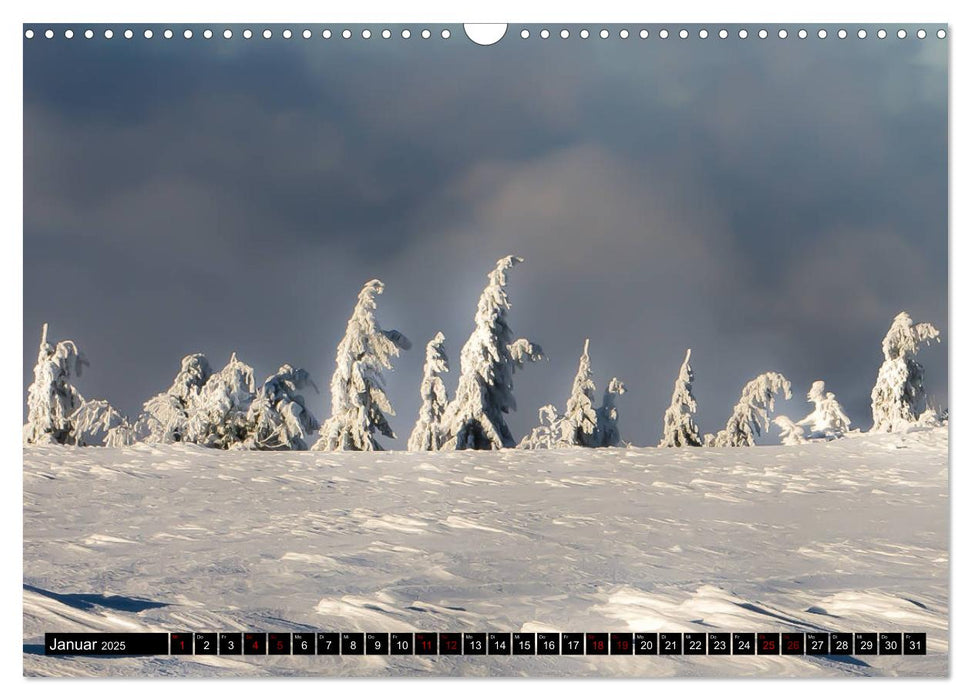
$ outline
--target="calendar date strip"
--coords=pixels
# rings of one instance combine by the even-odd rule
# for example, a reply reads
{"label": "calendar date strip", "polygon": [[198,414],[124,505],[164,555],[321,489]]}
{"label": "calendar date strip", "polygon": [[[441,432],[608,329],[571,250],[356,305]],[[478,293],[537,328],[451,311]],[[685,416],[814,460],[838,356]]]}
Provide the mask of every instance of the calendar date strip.
{"label": "calendar date strip", "polygon": [[601,632],[597,633],[523,632],[402,632],[398,633],[332,632],[188,632],[159,633],[45,633],[45,656],[135,656],[190,655],[251,656],[362,656],[366,655],[473,656],[591,656],[695,655],[724,656],[772,655],[847,656],[888,655],[926,655],[926,633],[900,632],[766,632],[760,633],[706,632]]}

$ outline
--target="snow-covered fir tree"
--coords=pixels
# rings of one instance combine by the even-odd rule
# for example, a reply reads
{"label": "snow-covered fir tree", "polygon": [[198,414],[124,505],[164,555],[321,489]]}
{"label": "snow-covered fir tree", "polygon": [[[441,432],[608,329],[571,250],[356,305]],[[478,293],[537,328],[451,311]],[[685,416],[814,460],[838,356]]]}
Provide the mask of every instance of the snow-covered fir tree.
{"label": "snow-covered fir tree", "polygon": [[179,371],[168,389],[145,402],[142,413],[133,427],[135,440],[150,443],[171,443],[183,441],[186,435],[189,419],[189,407],[200,390],[212,375],[212,370],[205,355],[198,353],[183,357]]}
{"label": "snow-covered fir tree", "polygon": [[908,313],[902,311],[895,318],[882,343],[884,361],[879,370],[876,383],[871,393],[871,403],[874,432],[893,432],[905,430],[917,423],[926,406],[926,398],[923,380],[925,368],[915,359],[920,347],[935,340],[939,341],[939,331],[930,323],[914,323]]}
{"label": "snow-covered fir tree", "polygon": [[782,393],[786,399],[791,398],[791,384],[782,374],[775,372],[767,372],[748,382],[743,389],[739,402],[734,408],[725,428],[712,439],[707,439],[705,444],[711,444],[717,447],[729,447],[754,446],[756,437],[767,431],[769,426],[768,413],[773,410],[776,396]]}
{"label": "snow-covered fir tree", "polygon": [[250,429],[248,414],[255,395],[253,368],[239,360],[234,352],[227,365],[209,378],[199,391],[191,396],[188,408],[188,421],[184,441],[210,447],[225,449],[242,447]]}
{"label": "snow-covered fir tree", "polygon": [[616,398],[626,392],[626,387],[622,381],[615,377],[610,380],[604,393],[601,405],[597,410],[597,426],[595,443],[597,447],[615,447],[623,445],[619,425],[619,411],[616,404]]}
{"label": "snow-covered fir tree", "polygon": [[599,438],[598,431],[598,414],[594,405],[596,388],[592,378],[591,364],[589,354],[589,339],[586,339],[570,395],[566,405],[566,410],[559,424],[560,432],[559,444],[566,446],[597,447]]}
{"label": "snow-covered fir tree", "polygon": [[801,420],[795,422],[783,415],[775,418],[772,422],[780,427],[780,436],[782,443],[787,445],[800,444],[811,441],[830,440],[842,437],[850,430],[850,420],[832,392],[827,392],[823,381],[817,380],[812,385],[806,396],[807,400],[814,405],[814,410]]}
{"label": "snow-covered fir tree", "polygon": [[81,374],[82,368],[87,362],[72,340],[59,341],[55,347],[47,342],[48,325],[45,322],[33,374],[34,378],[27,392],[27,421],[23,428],[23,444],[64,444],[70,442],[73,425],[71,417],[84,403],[83,397],[71,383],[72,378]]}
{"label": "snow-covered fir tree", "polygon": [[318,390],[306,370],[294,368],[285,363],[277,372],[266,379],[257,391],[247,414],[247,436],[243,446],[249,449],[268,450],[307,450],[305,438],[319,428],[320,424],[306,406],[304,398],[299,392],[308,385]]}
{"label": "snow-covered fir tree", "polygon": [[694,377],[693,371],[689,363],[692,350],[688,349],[675,383],[670,405],[664,416],[664,431],[658,447],[684,447],[689,446],[696,447],[702,445],[702,439],[694,419],[697,409],[697,403],[692,392]]}
{"label": "snow-covered fir tree", "polygon": [[814,410],[797,423],[807,429],[807,438],[811,440],[829,440],[843,437],[850,429],[851,421],[832,392],[827,392],[824,381],[818,380],[813,383],[810,390],[807,394],[807,400],[813,404]]}
{"label": "snow-covered fir tree", "polygon": [[446,412],[445,424],[446,428],[445,447],[456,449],[495,449],[512,447],[516,444],[505,420],[505,415],[517,407],[513,394],[513,373],[527,362],[543,358],[541,347],[524,339],[513,340],[507,317],[511,305],[506,292],[506,271],[522,261],[522,257],[508,256],[498,261],[496,267],[489,275],[489,281],[480,297],[475,318],[475,328],[461,351],[460,360],[460,376],[455,397]]}
{"label": "snow-covered fir tree", "polygon": [[540,425],[532,429],[531,433],[523,438],[517,446],[521,449],[551,449],[570,446],[562,441],[564,418],[558,412],[554,405],[549,404],[541,407],[538,411]]}
{"label": "snow-covered fir tree", "polygon": [[132,431],[126,417],[119,412],[105,400],[89,400],[84,402],[72,416],[72,430],[68,440],[69,444],[80,446],[123,446],[132,444]]}
{"label": "snow-covered fir tree", "polygon": [[780,428],[780,439],[783,445],[789,446],[803,444],[807,442],[804,428],[791,420],[788,416],[781,415],[774,418],[772,422]]}
{"label": "snow-covered fir tree", "polygon": [[383,449],[374,437],[375,431],[389,438],[396,437],[386,417],[395,415],[384,388],[383,370],[392,370],[392,359],[398,356],[400,351],[411,347],[410,341],[397,330],[382,330],[375,317],[376,299],[384,290],[384,284],[375,278],[364,285],[337,351],[336,368],[331,381],[331,416],[322,426],[320,438],[312,449],[329,451],[342,450],[368,451]]}
{"label": "snow-covered fir tree", "polygon": [[444,432],[442,420],[448,404],[447,391],[441,375],[449,371],[448,359],[444,346],[445,338],[443,333],[439,332],[426,344],[426,357],[420,389],[421,403],[417,421],[408,442],[408,449],[412,451],[436,451],[442,448],[444,440]]}

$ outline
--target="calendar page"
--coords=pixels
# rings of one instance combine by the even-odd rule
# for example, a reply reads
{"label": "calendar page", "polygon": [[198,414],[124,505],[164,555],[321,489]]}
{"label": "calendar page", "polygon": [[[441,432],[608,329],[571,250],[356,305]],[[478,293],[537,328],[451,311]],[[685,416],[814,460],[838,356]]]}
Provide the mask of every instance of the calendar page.
{"label": "calendar page", "polygon": [[42,677],[458,676],[597,677],[943,677],[949,668],[948,289],[948,28],[947,24],[348,24],[293,21],[279,24],[23,24],[23,674]]}

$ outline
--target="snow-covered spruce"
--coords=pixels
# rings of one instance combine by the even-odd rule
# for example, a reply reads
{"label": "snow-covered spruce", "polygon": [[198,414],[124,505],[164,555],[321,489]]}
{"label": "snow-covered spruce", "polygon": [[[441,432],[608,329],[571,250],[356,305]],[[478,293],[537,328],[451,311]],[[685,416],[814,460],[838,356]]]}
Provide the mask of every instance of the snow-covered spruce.
{"label": "snow-covered spruce", "polygon": [[564,415],[560,415],[554,405],[546,405],[539,409],[540,424],[518,444],[521,449],[546,449],[572,447],[586,447],[591,448],[616,446],[621,443],[615,397],[625,392],[624,384],[616,378],[611,379],[600,407],[594,407],[596,387],[593,381],[589,350],[589,339],[586,339]]}
{"label": "snow-covered spruce", "polygon": [[566,410],[559,424],[560,432],[559,443],[564,446],[573,446],[594,447],[598,446],[598,414],[594,405],[596,388],[592,378],[591,364],[589,354],[589,339],[586,339],[570,395],[566,405]]}
{"label": "snow-covered spruce", "polygon": [[780,428],[780,439],[782,444],[789,446],[808,443],[804,428],[791,420],[788,416],[781,415],[774,418],[772,422]]}
{"label": "snow-covered spruce", "polygon": [[724,447],[755,446],[755,438],[769,429],[768,412],[774,409],[775,397],[781,393],[787,399],[791,398],[791,384],[782,374],[775,372],[768,372],[758,376],[745,385],[738,403],[734,408],[725,428],[715,436],[706,436],[705,445]]}
{"label": "snow-covered spruce", "polygon": [[133,444],[133,432],[126,418],[105,400],[88,400],[71,416],[72,430],[68,440],[69,444],[80,446],[105,446],[118,447]]}
{"label": "snow-covered spruce", "polygon": [[689,446],[696,447],[702,445],[702,438],[693,418],[697,411],[697,403],[693,395],[692,388],[694,377],[693,371],[689,363],[692,350],[688,349],[675,383],[670,405],[664,416],[664,431],[658,447],[684,447]]}
{"label": "snow-covered spruce", "polygon": [[829,440],[843,437],[850,429],[850,419],[832,392],[826,392],[825,381],[817,380],[812,385],[806,399],[814,405],[814,410],[800,421],[798,425],[805,428],[805,437],[810,440]]}
{"label": "snow-covered spruce", "polygon": [[184,441],[208,447],[225,449],[242,447],[249,431],[248,412],[255,396],[253,368],[239,360],[234,352],[227,365],[217,373],[213,374],[199,391],[190,398],[188,412],[189,417]]}
{"label": "snow-covered spruce", "polygon": [[503,416],[517,407],[513,394],[513,373],[527,362],[543,358],[541,347],[523,339],[514,340],[506,317],[511,306],[505,290],[507,270],[523,261],[520,257],[508,256],[498,261],[496,267],[489,275],[489,282],[480,297],[475,318],[475,328],[461,351],[460,360],[460,376],[455,398],[450,404],[445,417],[445,449],[495,449],[512,447],[516,444]]}
{"label": "snow-covered spruce", "polygon": [[180,442],[185,439],[189,418],[188,412],[190,404],[212,375],[212,370],[208,361],[204,354],[198,353],[183,357],[180,368],[169,389],[149,399],[143,406],[143,412],[134,425],[134,434],[135,440],[148,443],[169,443]]}
{"label": "snow-covered spruce", "polygon": [[935,340],[939,341],[939,331],[930,323],[914,323],[908,313],[902,311],[895,318],[882,343],[884,361],[879,370],[877,379],[871,394],[871,403],[874,432],[894,432],[908,429],[917,423],[926,406],[926,398],[923,380],[925,368],[917,361],[916,356],[921,346]]}
{"label": "snow-covered spruce", "polygon": [[343,450],[367,451],[383,449],[373,436],[376,431],[389,438],[396,437],[386,417],[395,415],[385,391],[382,370],[392,369],[392,360],[403,349],[409,349],[412,343],[397,330],[382,330],[375,317],[376,297],[384,291],[383,283],[376,279],[366,283],[360,293],[354,310],[348,322],[345,335],[337,349],[336,368],[331,381],[331,416],[322,426],[320,437],[312,449],[328,451]]}
{"label": "snow-covered spruce", "polygon": [[615,447],[623,445],[619,425],[619,411],[616,405],[616,397],[626,393],[626,387],[622,381],[615,377],[610,380],[604,393],[601,405],[597,410],[597,422],[596,447]]}
{"label": "snow-covered spruce", "polygon": [[541,406],[538,412],[540,425],[532,429],[531,433],[523,438],[517,446],[521,449],[551,449],[568,446],[562,442],[563,426],[564,420],[553,404]]}
{"label": "snow-covered spruce", "polygon": [[81,376],[82,366],[88,363],[73,341],[65,340],[52,347],[47,341],[48,324],[44,323],[37,359],[34,369],[34,379],[28,389],[27,398],[27,421],[23,428],[23,444],[64,444],[70,442],[72,430],[72,416],[84,403],[83,397],[71,383],[72,376]]}
{"label": "snow-covered spruce", "polygon": [[304,398],[299,392],[308,385],[318,390],[305,369],[296,369],[285,363],[277,372],[266,379],[257,391],[247,414],[247,435],[243,446],[249,449],[266,450],[307,450],[305,438],[319,428],[320,424],[306,406]]}
{"label": "snow-covered spruce", "polygon": [[420,389],[422,403],[420,407],[417,421],[408,442],[408,449],[412,451],[437,451],[442,447],[444,435],[442,419],[448,404],[447,391],[441,375],[449,371],[448,359],[444,345],[445,338],[443,333],[439,332],[426,344],[426,357]]}

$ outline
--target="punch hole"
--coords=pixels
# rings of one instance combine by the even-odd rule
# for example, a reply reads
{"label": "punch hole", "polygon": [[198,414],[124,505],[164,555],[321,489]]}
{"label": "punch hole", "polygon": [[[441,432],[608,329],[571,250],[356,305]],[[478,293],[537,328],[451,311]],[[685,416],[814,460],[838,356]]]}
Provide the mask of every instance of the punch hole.
{"label": "punch hole", "polygon": [[34,31],[31,29],[27,29],[25,32],[25,38],[29,39],[33,39],[34,37]]}
{"label": "punch hole", "polygon": [[[504,37],[507,30],[507,24],[487,24],[481,23],[471,24],[472,23],[463,25],[466,36],[474,43],[481,46],[489,46],[497,43]],[[548,30],[544,30],[541,34],[545,39],[549,36]]]}

